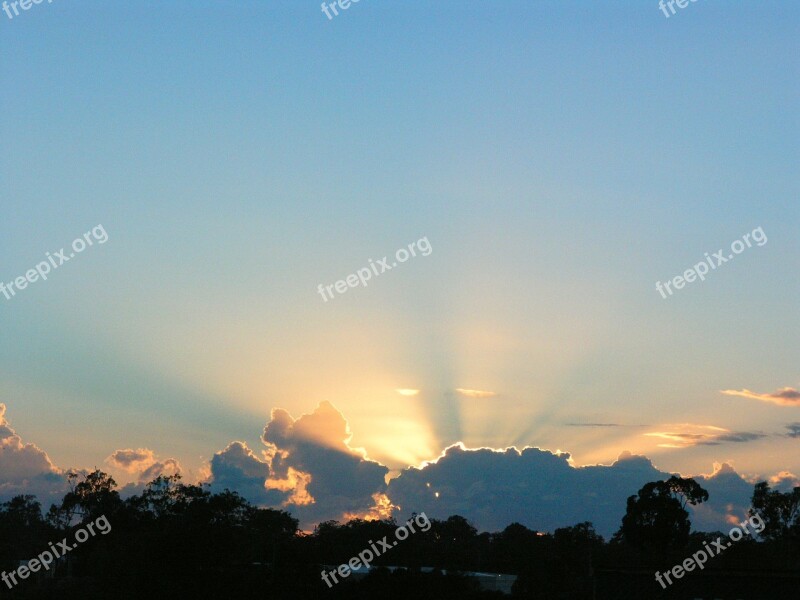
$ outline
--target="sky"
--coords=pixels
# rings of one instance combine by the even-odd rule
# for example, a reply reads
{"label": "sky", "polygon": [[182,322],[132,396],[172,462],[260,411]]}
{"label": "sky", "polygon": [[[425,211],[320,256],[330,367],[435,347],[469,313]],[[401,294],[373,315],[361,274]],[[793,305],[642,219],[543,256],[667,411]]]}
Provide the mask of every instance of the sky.
{"label": "sky", "polygon": [[[742,503],[757,479],[800,485],[800,399],[798,290],[800,8],[796,3],[698,0],[667,18],[655,2],[362,0],[330,19],[313,0],[170,3],[52,0],[0,21],[0,281],[10,284],[65,247],[69,260],[0,303],[0,496],[32,489],[45,496],[66,469],[104,468],[133,489],[161,471],[239,489],[255,501],[301,512],[306,522],[398,507],[405,511],[452,497],[442,512],[459,510],[489,528],[492,494],[530,476],[531,464],[554,477],[568,502],[589,476],[614,481],[613,519],[648,476],[667,473],[726,478]],[[708,258],[713,266],[702,280],[656,289]],[[372,272],[366,286],[335,285],[361,269]],[[72,241],[86,234],[94,243],[70,257]],[[416,243],[417,254],[398,264],[396,251]],[[574,518],[595,509],[575,501]],[[487,468],[507,475],[503,482],[487,478]],[[437,472],[442,492],[428,489]],[[638,477],[616,476],[635,465]]]}

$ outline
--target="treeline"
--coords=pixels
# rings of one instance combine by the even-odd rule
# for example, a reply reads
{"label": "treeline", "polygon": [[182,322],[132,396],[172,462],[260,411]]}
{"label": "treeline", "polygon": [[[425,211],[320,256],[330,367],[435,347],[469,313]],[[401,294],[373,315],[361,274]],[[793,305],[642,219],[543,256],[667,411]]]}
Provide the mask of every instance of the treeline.
{"label": "treeline", "polygon": [[[642,580],[643,598],[669,598],[673,590],[658,588],[652,573],[667,570],[718,538],[728,539],[728,532],[692,533],[687,505],[703,503],[709,496],[693,479],[674,478],[648,484],[629,498],[620,530],[607,542],[586,522],[544,534],[514,522],[498,533],[480,533],[464,517],[452,516],[445,520],[429,519],[430,528],[416,531],[373,560],[373,566],[401,566],[401,570],[376,569],[364,578],[349,577],[330,588],[321,579],[321,571],[344,564],[380,539],[392,540],[402,520],[323,522],[310,535],[298,531],[298,521],[285,511],[254,507],[235,492],[210,493],[207,487],[183,483],[179,476],[159,477],[147,485],[142,494],[121,500],[113,478],[97,470],[85,476],[70,475],[71,491],[45,513],[34,496],[19,496],[0,505],[0,570],[10,572],[64,538],[71,539],[79,527],[105,516],[111,528],[78,545],[62,558],[12,587],[0,582],[0,596],[11,598],[288,598],[299,600],[320,598],[451,599],[462,600],[509,597],[479,588],[478,580],[463,573],[482,572],[516,575],[512,597],[533,599],[601,599],[603,582]],[[797,571],[800,566],[800,487],[783,494],[762,483],[755,486],[752,512],[763,526],[756,539],[748,535],[709,561],[700,577],[729,570],[769,573]]]}

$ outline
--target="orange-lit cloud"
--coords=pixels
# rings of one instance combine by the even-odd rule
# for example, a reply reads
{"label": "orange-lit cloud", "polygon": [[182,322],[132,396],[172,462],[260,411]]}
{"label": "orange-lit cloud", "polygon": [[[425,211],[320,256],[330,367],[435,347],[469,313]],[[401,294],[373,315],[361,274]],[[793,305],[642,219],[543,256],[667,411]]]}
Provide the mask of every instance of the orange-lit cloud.
{"label": "orange-lit cloud", "polygon": [[[378,519],[424,511],[434,518],[446,518],[456,513],[474,521],[481,529],[496,530],[516,521],[543,532],[584,520],[593,521],[603,535],[609,535],[618,528],[627,498],[645,483],[670,477],[645,457],[624,451],[612,465],[575,466],[569,454],[532,448],[468,448],[461,442],[448,447],[439,457],[418,467],[407,467],[386,485],[389,469],[348,447],[350,432],[346,419],[334,406],[324,402],[311,413],[294,419],[285,411],[275,411],[264,432],[265,449],[258,456],[243,442],[233,442],[210,458],[208,483],[213,491],[235,490],[259,506],[282,507],[299,519],[304,530],[327,519]],[[5,420],[5,407],[0,404],[0,501],[19,493],[35,493],[44,501],[57,501],[67,490],[61,471],[52,466],[42,449],[23,443]],[[693,509],[692,521],[700,531],[712,531],[726,525],[726,519],[748,509],[755,479],[741,476],[729,464],[715,464],[712,475],[694,475],[699,484],[710,493],[711,500]],[[684,424],[662,426],[649,434],[677,446],[753,440],[764,434],[735,432],[717,426]],[[123,470],[137,468],[141,474],[139,483],[124,486],[130,491],[141,494],[142,478],[177,472],[179,465],[174,459],[161,460],[148,448],[118,450],[108,458]],[[796,475],[782,471],[769,481],[788,489],[797,484]],[[309,435],[311,426],[318,428],[318,435]]]}
{"label": "orange-lit cloud", "polygon": [[141,448],[134,450],[129,448],[117,450],[106,458],[106,463],[129,474],[136,474],[140,482],[146,483],[162,475],[168,476],[178,474],[182,471],[180,464],[175,458],[160,460],[151,449]]}
{"label": "orange-lit cloud", "polygon": [[283,492],[291,492],[291,494],[282,504],[282,506],[296,505],[303,506],[315,503],[315,500],[307,490],[308,485],[312,479],[311,474],[297,470],[292,467],[288,467],[287,471],[287,475],[285,479],[268,479],[265,483],[265,488],[277,490]]}
{"label": "orange-lit cloud", "polygon": [[747,389],[737,390],[720,390],[723,394],[748,398],[771,403],[783,406],[800,406],[800,391],[790,387],[785,387],[775,392],[766,394],[754,392]]}
{"label": "orange-lit cloud", "polygon": [[279,448],[305,443],[309,443],[325,447],[345,453],[363,457],[365,453],[363,449],[351,448],[348,444],[352,436],[349,425],[339,411],[329,402],[325,401],[319,404],[318,408],[310,414],[304,414],[296,420],[284,409],[278,408],[273,410],[271,420],[265,428],[262,438],[267,445]]}
{"label": "orange-lit cloud", "polygon": [[464,396],[472,398],[487,398],[496,396],[496,392],[470,389],[460,388],[456,388],[456,392]]}
{"label": "orange-lit cloud", "polygon": [[387,495],[383,493],[376,493],[372,495],[375,505],[366,511],[358,513],[345,513],[342,520],[360,519],[368,521],[382,520],[391,518],[394,511],[400,509],[401,507],[393,504]]}
{"label": "orange-lit cloud", "polygon": [[120,469],[128,473],[135,473],[140,472],[146,469],[156,462],[156,459],[153,451],[146,448],[140,448],[136,450],[130,449],[123,449],[117,450],[108,457],[106,461],[109,465]]}
{"label": "orange-lit cloud", "polygon": [[717,445],[728,442],[739,443],[747,442],[765,437],[765,434],[753,432],[735,432],[720,427],[685,423],[685,424],[664,425],[662,430],[645,433],[644,436],[657,438],[664,441],[657,447],[668,448],[684,448],[701,445]]}
{"label": "orange-lit cloud", "polygon": [[[339,520],[346,514],[381,514],[381,505],[374,496],[385,493],[388,468],[375,461],[368,459],[364,450],[348,445],[352,436],[347,419],[329,402],[321,402],[314,411],[295,419],[284,409],[273,409],[271,419],[264,429],[262,440],[266,446],[264,454],[269,473],[264,485],[266,490],[281,494],[283,498],[281,505],[288,508],[305,523],[333,519]],[[323,505],[319,498],[326,498]]]}
{"label": "orange-lit cloud", "polygon": [[210,463],[211,476],[209,480],[212,490],[235,489],[252,502],[261,506],[280,506],[299,518],[304,528],[326,520],[341,520],[344,515],[385,515],[390,513],[392,506],[384,496],[387,486],[385,478],[390,469],[366,457],[364,450],[350,447],[351,432],[347,420],[330,402],[321,402],[314,411],[295,419],[285,409],[275,408],[261,438],[265,448],[259,457],[243,442],[232,442],[228,447],[214,455]]}
{"label": "orange-lit cloud", "polygon": [[787,487],[792,488],[800,485],[800,478],[796,475],[788,471],[782,471],[769,478],[769,482],[773,487],[778,486],[783,484]]}
{"label": "orange-lit cloud", "polygon": [[26,486],[30,480],[41,475],[54,475],[62,472],[51,461],[46,453],[35,445],[23,442],[21,438],[11,427],[5,416],[7,405],[0,403],[0,472],[2,479],[0,486],[12,488],[11,482]]}

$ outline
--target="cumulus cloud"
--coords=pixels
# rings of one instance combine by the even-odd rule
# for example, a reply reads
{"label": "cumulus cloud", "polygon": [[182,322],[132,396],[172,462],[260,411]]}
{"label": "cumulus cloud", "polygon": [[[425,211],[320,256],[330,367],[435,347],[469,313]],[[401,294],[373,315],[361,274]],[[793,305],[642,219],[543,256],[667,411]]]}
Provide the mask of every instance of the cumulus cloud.
{"label": "cumulus cloud", "polygon": [[[624,451],[612,465],[571,466],[568,454],[552,452],[535,448],[494,450],[490,449],[468,449],[459,444],[448,448],[440,458],[419,468],[407,468],[389,484],[388,497],[407,514],[412,511],[425,512],[431,517],[442,518],[455,514],[463,515],[483,529],[498,530],[515,521],[537,530],[550,531],[586,520],[592,521],[599,532],[607,538],[619,528],[628,496],[633,495],[647,482],[668,478],[672,474],[657,469],[648,458]],[[710,492],[710,501],[696,508],[692,517],[695,528],[709,530],[724,529],[729,515],[745,513],[754,486],[736,473],[730,465],[716,465],[712,475],[695,478]]]}
{"label": "cumulus cloud", "polygon": [[268,491],[265,484],[270,474],[268,462],[263,458],[259,458],[244,442],[236,441],[231,443],[222,451],[216,453],[211,460],[209,481],[214,491],[220,491],[227,488],[238,492],[250,501],[260,505],[277,505],[281,503],[284,497],[276,491]]}
{"label": "cumulus cloud", "polygon": [[352,436],[347,421],[330,402],[322,402],[313,412],[294,419],[285,409],[274,409],[261,438],[266,447],[259,457],[242,442],[234,442],[213,457],[210,467],[212,488],[228,487],[236,490],[252,501],[263,505],[278,506],[291,511],[306,526],[325,520],[344,518],[348,515],[388,515],[392,505],[384,496],[388,468],[367,458],[364,450],[350,447],[349,442]]}
{"label": "cumulus cloud", "polygon": [[[515,521],[545,532],[587,520],[594,522],[599,532],[607,537],[618,529],[628,498],[648,482],[667,478],[672,474],[659,469],[646,457],[624,452],[612,465],[573,466],[569,454],[536,448],[468,449],[459,443],[446,449],[438,459],[404,470],[387,485],[388,468],[368,458],[364,451],[350,446],[351,434],[345,417],[330,403],[323,402],[312,412],[295,419],[285,410],[275,409],[263,431],[261,452],[252,451],[244,442],[236,441],[214,455],[208,465],[208,479],[213,491],[232,489],[258,505],[284,508],[298,518],[305,529],[328,519],[373,518],[408,515],[415,510],[440,519],[457,513],[473,521],[481,530],[498,530]],[[45,452],[32,444],[24,444],[5,419],[5,406],[0,404],[0,500],[21,493],[36,494],[44,504],[59,500],[67,490],[62,471],[52,464]],[[694,477],[710,493],[710,501],[692,509],[694,527],[701,530],[725,529],[729,520],[744,517],[754,485],[740,476],[730,464],[716,464],[711,474]],[[128,484],[121,492],[139,493],[143,484],[161,474],[177,473],[181,467],[175,459],[161,459],[149,448],[117,450],[106,460],[117,468],[139,476],[139,483]],[[692,431],[685,425],[665,428],[671,443],[696,444],[750,441],[764,435],[708,426]],[[790,489],[798,477],[785,471],[770,480],[776,487]],[[588,423],[580,425],[608,427],[612,424]]]}
{"label": "cumulus cloud", "polygon": [[11,427],[5,416],[7,405],[0,403],[0,499],[7,499],[19,494],[34,494],[44,503],[65,492],[67,488],[66,481],[62,471],[52,463],[46,452],[31,443],[24,443],[21,438]]}
{"label": "cumulus cloud", "polygon": [[800,477],[788,471],[782,471],[769,478],[769,482],[772,487],[782,492],[791,492],[796,487],[800,486]]}
{"label": "cumulus cloud", "polygon": [[715,463],[711,474],[694,476],[695,480],[705,489],[709,492],[709,501],[691,508],[693,528],[697,530],[711,531],[725,529],[735,518],[737,523],[746,516],[753,490],[753,483],[746,480],[736,472],[732,465],[725,463]]}
{"label": "cumulus cloud", "polygon": [[[140,484],[145,484],[162,475],[168,476],[181,473],[182,469],[178,461],[173,458],[161,460],[157,457],[153,450],[146,448],[134,449],[123,449],[117,450],[106,459],[106,463],[129,474],[136,475]],[[137,489],[142,486],[133,486]]]}
{"label": "cumulus cloud", "polygon": [[649,432],[642,435],[664,440],[657,446],[667,448],[684,448],[701,445],[701,446],[718,445],[724,443],[745,443],[766,437],[766,434],[754,432],[737,432],[716,426],[689,424],[662,425],[659,431]]}
{"label": "cumulus cloud", "polygon": [[386,488],[385,479],[389,468],[367,458],[363,450],[349,447],[349,442],[352,436],[347,422],[340,412],[329,402],[322,402],[313,413],[303,415],[295,420],[284,409],[276,409],[264,430],[262,438],[267,447],[266,455],[270,458],[270,477],[266,486],[284,486],[275,488],[286,494],[285,505],[294,507],[294,511],[301,519],[314,521],[340,518],[347,513],[365,513],[376,507],[375,495],[384,493]]}
{"label": "cumulus cloud", "polygon": [[[274,409],[262,436],[265,447],[258,456],[242,442],[234,442],[210,461],[212,487],[235,489],[256,503],[287,509],[307,528],[327,519],[372,518],[421,512],[440,519],[459,513],[484,530],[498,530],[515,521],[535,529],[550,531],[586,520],[593,521],[598,531],[608,537],[618,529],[628,498],[648,482],[668,478],[673,474],[657,469],[647,457],[624,452],[612,465],[573,466],[569,454],[533,448],[469,449],[459,443],[446,449],[440,457],[419,467],[407,467],[386,485],[387,468],[367,458],[364,451],[350,446],[351,433],[343,415],[331,403],[323,402],[311,413],[295,419],[284,409]],[[692,510],[696,528],[707,530],[724,529],[729,519],[745,512],[754,487],[727,464],[715,465],[712,475],[701,475],[696,479],[712,494],[709,502]],[[749,441],[763,437],[763,433],[735,432],[720,427],[685,424],[667,427],[670,442],[683,446]],[[611,426],[615,424],[585,423],[579,426]]]}
{"label": "cumulus cloud", "polygon": [[624,452],[612,466],[601,465],[576,468],[569,463],[570,455],[534,448],[493,450],[485,448],[472,450],[458,444],[446,449],[442,456],[420,468],[410,467],[390,482],[387,495],[406,514],[412,511],[425,512],[431,517],[442,518],[455,514],[463,515],[485,529],[499,529],[515,521],[535,529],[550,530],[590,519],[605,536],[617,529],[625,508],[626,499],[649,481],[670,476],[657,470],[647,458]]}
{"label": "cumulus cloud", "polygon": [[136,450],[130,449],[120,449],[111,454],[105,461],[110,465],[116,467],[129,473],[136,473],[148,468],[156,462],[155,455],[151,449],[141,448]]}
{"label": "cumulus cloud", "polygon": [[800,391],[790,387],[786,387],[771,393],[757,393],[747,389],[737,390],[720,390],[723,394],[743,397],[776,404],[783,406],[800,406]]}
{"label": "cumulus cloud", "polygon": [[140,481],[149,482],[158,477],[163,475],[166,476],[180,474],[182,470],[179,462],[176,459],[170,458],[162,461],[158,461],[153,464],[142,472],[140,476]]}

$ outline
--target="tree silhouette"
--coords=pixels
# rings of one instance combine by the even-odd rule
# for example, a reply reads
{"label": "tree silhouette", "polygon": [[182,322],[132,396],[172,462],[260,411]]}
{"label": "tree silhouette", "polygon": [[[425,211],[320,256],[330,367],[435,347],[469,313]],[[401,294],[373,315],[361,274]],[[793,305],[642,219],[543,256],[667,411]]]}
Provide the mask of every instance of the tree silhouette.
{"label": "tree silhouette", "polygon": [[639,490],[638,495],[628,497],[626,512],[619,530],[614,536],[612,541],[625,543],[638,548],[656,548],[665,549],[687,545],[691,526],[687,509],[687,504],[695,505],[708,500],[708,493],[694,479],[672,476],[667,480],[648,483]]}
{"label": "tree silhouette", "polygon": [[75,524],[76,518],[81,521],[93,519],[103,515],[108,515],[119,509],[122,504],[119,494],[115,489],[117,484],[111,476],[97,469],[89,474],[79,474],[75,472],[70,472],[67,477],[70,489],[59,506],[52,505],[47,516],[48,521],[54,526],[60,529],[65,529]]}
{"label": "tree silhouette", "polygon": [[767,539],[800,542],[800,486],[795,488],[790,492],[783,493],[771,489],[767,482],[763,481],[755,485],[752,500],[752,508],[749,512],[751,516],[757,514],[763,519],[765,526],[760,535]]}
{"label": "tree silhouette", "polygon": [[[653,570],[665,570],[726,534],[689,533],[688,506],[706,501],[709,495],[693,480],[676,477],[647,484],[628,500],[628,510],[612,543],[606,544],[588,521],[543,534],[516,522],[496,533],[480,533],[463,515],[431,520],[429,530],[418,529],[401,541],[394,535],[401,519],[333,521],[320,523],[312,533],[298,532],[298,521],[287,512],[254,506],[234,491],[212,492],[207,485],[185,484],[179,475],[161,476],[148,483],[140,494],[121,501],[113,478],[98,470],[84,475],[70,474],[70,491],[51,510],[53,527],[42,517],[40,503],[32,496],[18,496],[0,504],[0,569],[9,572],[49,547],[47,543],[71,538],[79,522],[104,515],[114,527],[73,547],[47,574],[39,572],[9,592],[9,597],[30,600],[62,598],[133,600],[140,598],[268,598],[272,600],[451,599],[472,600],[506,597],[483,588],[510,581],[496,574],[516,575],[511,597],[532,600],[609,600],[668,597],[653,579]],[[761,541],[739,541],[673,589],[685,597],[796,598],[800,558],[785,541],[796,539],[800,509],[800,488],[781,494],[762,482],[754,488],[752,514],[758,513],[767,524]],[[379,553],[369,574],[355,573],[329,588],[319,573],[342,565],[385,536],[390,548]],[[748,574],[732,581],[730,572]]]}

